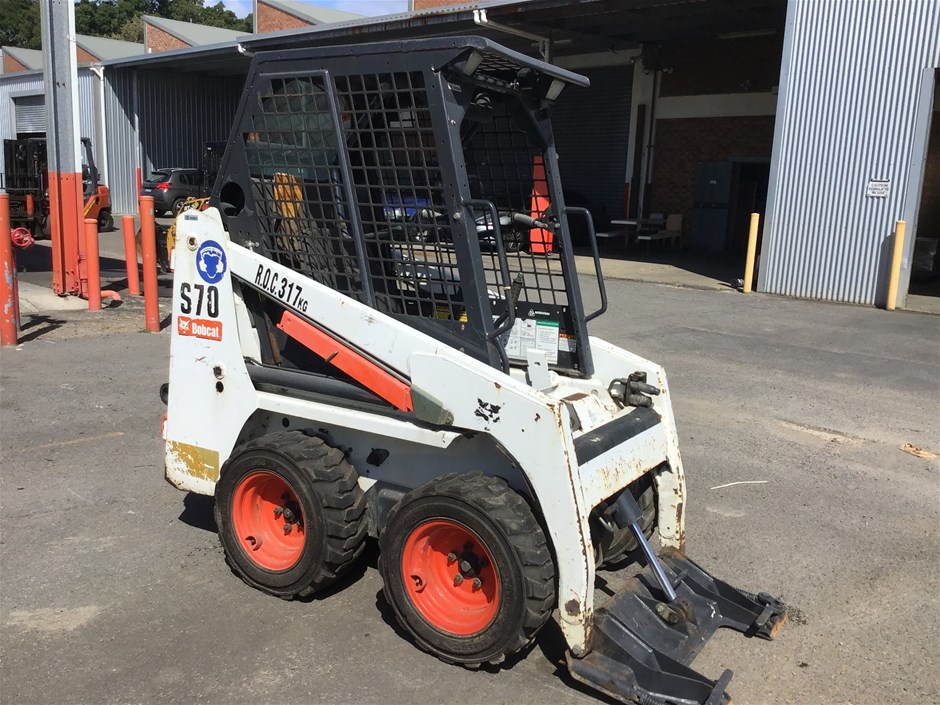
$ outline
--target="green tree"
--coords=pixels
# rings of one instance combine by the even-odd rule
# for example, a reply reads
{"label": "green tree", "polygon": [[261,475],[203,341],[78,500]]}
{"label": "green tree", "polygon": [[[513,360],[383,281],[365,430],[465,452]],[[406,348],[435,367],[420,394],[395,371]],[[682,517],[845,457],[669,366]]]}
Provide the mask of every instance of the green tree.
{"label": "green tree", "polygon": [[[239,19],[220,2],[206,7],[205,0],[77,0],[75,7],[76,31],[80,34],[115,38],[127,41],[143,42],[143,32],[141,18],[143,14],[248,32],[252,30],[252,18]],[[40,0],[0,0],[0,45],[34,49],[41,49],[40,14]]]}
{"label": "green tree", "polygon": [[0,0],[0,45],[32,49],[41,49],[41,42],[39,0]]}

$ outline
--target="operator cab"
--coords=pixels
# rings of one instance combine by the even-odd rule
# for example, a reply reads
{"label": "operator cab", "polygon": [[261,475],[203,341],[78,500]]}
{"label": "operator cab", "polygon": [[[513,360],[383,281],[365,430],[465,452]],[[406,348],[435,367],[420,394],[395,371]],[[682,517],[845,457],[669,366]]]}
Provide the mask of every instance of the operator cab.
{"label": "operator cab", "polygon": [[[543,352],[550,367],[563,374],[588,375],[594,372],[585,322],[591,318],[583,309],[569,236],[568,218],[591,218],[583,209],[565,209],[547,106],[569,85],[588,85],[584,77],[550,66],[480,38],[424,40],[412,51],[397,54],[391,67],[386,58],[398,45],[298,50],[257,55],[213,195],[233,240],[333,289],[382,311],[472,356],[504,370],[525,366],[530,349]],[[284,309],[260,282],[247,281],[245,299],[260,330],[266,365],[278,360],[306,369],[317,364],[273,326]]]}

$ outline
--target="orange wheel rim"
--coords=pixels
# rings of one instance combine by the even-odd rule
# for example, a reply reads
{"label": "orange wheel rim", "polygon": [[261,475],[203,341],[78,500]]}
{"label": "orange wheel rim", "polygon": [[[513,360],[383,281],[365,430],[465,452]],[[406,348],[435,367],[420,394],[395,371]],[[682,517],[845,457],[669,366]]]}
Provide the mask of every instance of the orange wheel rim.
{"label": "orange wheel rim", "polygon": [[233,499],[232,516],[234,529],[238,542],[248,558],[263,569],[271,571],[284,571],[294,566],[300,558],[306,542],[306,523],[296,495],[288,482],[278,475],[267,471],[258,471],[248,474],[236,487]]}
{"label": "orange wheel rim", "polygon": [[476,634],[485,629],[495,618],[500,602],[500,581],[491,556],[476,533],[459,523],[451,520],[437,519],[420,524],[409,536],[403,549],[402,566],[405,589],[413,605],[425,620],[440,631],[462,636]]}

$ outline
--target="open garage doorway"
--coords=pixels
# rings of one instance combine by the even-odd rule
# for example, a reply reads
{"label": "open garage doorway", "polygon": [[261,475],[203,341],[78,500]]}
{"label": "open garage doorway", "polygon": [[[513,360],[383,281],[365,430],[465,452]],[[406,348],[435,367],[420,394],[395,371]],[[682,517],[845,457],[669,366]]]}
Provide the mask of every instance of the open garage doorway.
{"label": "open garage doorway", "polygon": [[940,313],[940,114],[940,71],[934,70],[933,95],[922,185],[911,256],[910,280],[906,308]]}

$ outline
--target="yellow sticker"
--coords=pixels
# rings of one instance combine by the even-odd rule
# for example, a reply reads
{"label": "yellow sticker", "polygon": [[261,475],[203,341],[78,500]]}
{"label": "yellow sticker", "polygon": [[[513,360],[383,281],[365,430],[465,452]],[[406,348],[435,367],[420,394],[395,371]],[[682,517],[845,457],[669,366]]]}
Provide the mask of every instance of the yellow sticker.
{"label": "yellow sticker", "polygon": [[215,482],[219,477],[219,451],[204,448],[176,441],[169,441],[168,446],[169,453],[175,457],[181,467],[190,476]]}

